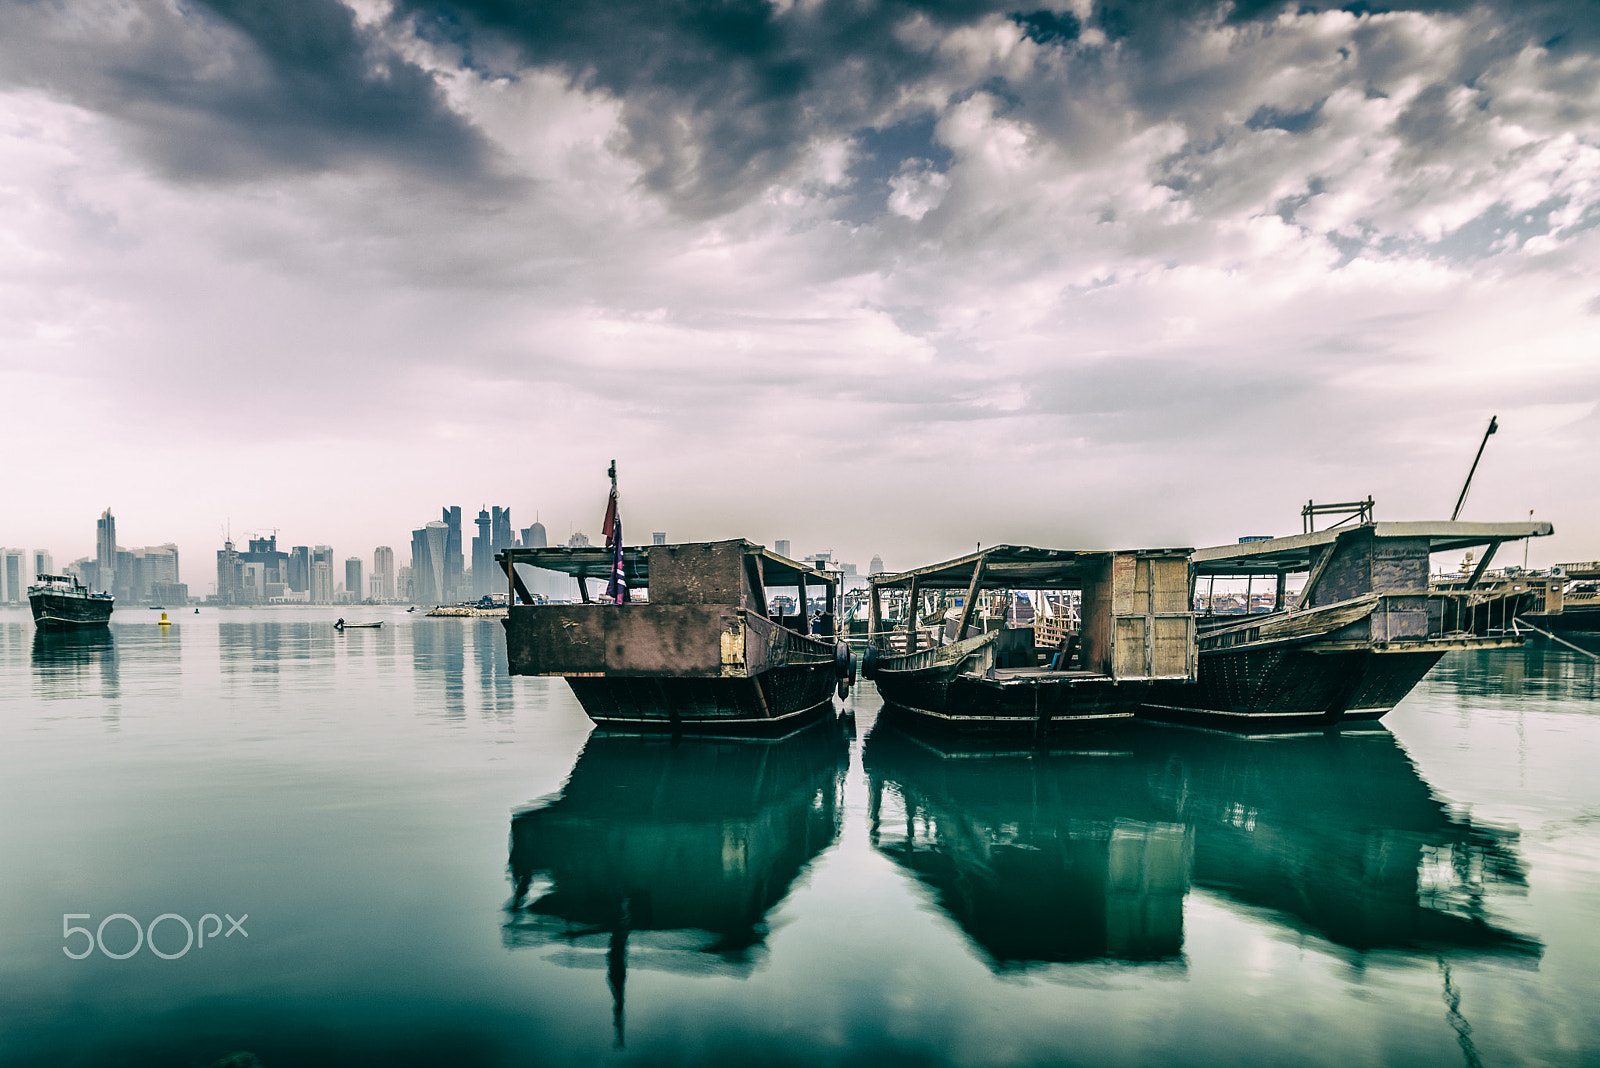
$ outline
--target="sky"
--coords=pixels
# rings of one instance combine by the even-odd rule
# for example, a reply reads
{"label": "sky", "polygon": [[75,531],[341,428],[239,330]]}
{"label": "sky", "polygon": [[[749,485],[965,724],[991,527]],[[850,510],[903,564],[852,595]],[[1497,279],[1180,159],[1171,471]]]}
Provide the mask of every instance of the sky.
{"label": "sky", "polygon": [[51,550],[59,563],[94,552],[94,518],[110,506],[123,546],[178,542],[191,588],[203,591],[221,535],[278,530],[281,544],[331,544],[340,559],[386,543],[407,558],[411,532],[449,506],[509,505],[515,525],[597,534],[615,458],[628,542],[744,537],[899,570],[1000,541],[1069,548],[1222,544],[1243,535],[1297,533],[1303,502],[1375,498],[1377,519],[1448,518],[1490,415],[1498,415],[1462,519],[1552,521],[1557,534],[1531,546],[1532,564],[1600,557],[1600,5],[1582,2],[1283,4],[1073,0],[1047,8],[969,0],[644,0],[421,3],[402,0],[13,0],[0,3],[0,544]]}

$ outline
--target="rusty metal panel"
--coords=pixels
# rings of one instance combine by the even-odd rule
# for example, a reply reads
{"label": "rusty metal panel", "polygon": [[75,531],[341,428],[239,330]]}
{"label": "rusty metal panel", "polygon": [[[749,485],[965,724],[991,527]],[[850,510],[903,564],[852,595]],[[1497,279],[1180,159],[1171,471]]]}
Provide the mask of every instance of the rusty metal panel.
{"label": "rusty metal panel", "polygon": [[748,581],[744,562],[745,544],[742,540],[710,543],[691,543],[648,547],[651,601],[687,605],[720,605],[741,606],[746,603]]}
{"label": "rusty metal panel", "polygon": [[1372,592],[1409,591],[1426,590],[1428,586],[1429,544],[1427,538],[1402,538],[1398,539],[1379,539],[1375,541],[1371,570]]}
{"label": "rusty metal panel", "polygon": [[670,677],[714,677],[723,674],[722,635],[739,630],[739,611],[731,606],[638,603],[622,605],[569,605],[513,606],[505,620],[509,665],[512,674],[595,674]]}
{"label": "rusty metal panel", "polygon": [[1372,592],[1372,565],[1374,538],[1371,529],[1364,529],[1341,537],[1326,550],[1333,554],[1323,570],[1316,587],[1312,592],[1312,606],[1320,606],[1349,600]]}
{"label": "rusty metal panel", "polygon": [[517,605],[510,607],[505,623],[509,670],[511,674],[525,675],[603,672],[606,662],[606,637],[602,605]]}
{"label": "rusty metal panel", "polygon": [[664,604],[606,605],[607,674],[683,677],[717,676],[722,673],[721,636],[739,629],[738,609],[729,606]]}

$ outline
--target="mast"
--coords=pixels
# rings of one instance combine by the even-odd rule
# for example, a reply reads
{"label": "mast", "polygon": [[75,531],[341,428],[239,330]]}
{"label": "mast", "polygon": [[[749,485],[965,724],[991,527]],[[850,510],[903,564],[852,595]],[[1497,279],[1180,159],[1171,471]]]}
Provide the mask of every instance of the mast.
{"label": "mast", "polygon": [[1491,419],[1480,445],[1451,517],[1451,521],[1456,521],[1463,507],[1470,488],[1471,482],[1486,445],[1489,436],[1497,432],[1497,419],[1494,415]]}

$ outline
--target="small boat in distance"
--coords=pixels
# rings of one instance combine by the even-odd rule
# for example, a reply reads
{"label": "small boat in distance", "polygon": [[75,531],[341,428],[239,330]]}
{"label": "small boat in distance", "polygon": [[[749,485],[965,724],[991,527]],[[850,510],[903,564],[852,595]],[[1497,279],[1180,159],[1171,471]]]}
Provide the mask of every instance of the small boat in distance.
{"label": "small boat in distance", "polygon": [[341,618],[335,622],[334,626],[336,630],[360,629],[380,629],[384,623],[380,621],[350,623]]}
{"label": "small boat in distance", "polygon": [[37,574],[38,583],[29,587],[28,596],[34,620],[40,628],[69,629],[107,626],[114,606],[114,597],[108,593],[93,593],[72,576]]}

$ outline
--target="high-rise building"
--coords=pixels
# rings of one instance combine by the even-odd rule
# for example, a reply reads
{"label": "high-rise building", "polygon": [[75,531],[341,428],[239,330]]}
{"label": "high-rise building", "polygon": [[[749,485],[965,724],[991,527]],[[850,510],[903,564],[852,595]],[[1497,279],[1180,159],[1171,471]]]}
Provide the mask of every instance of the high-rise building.
{"label": "high-rise building", "polygon": [[464,567],[461,508],[457,505],[442,508],[442,519],[447,529],[443,578],[440,590],[441,600],[449,603],[465,599],[464,584]]}
{"label": "high-rise building", "polygon": [[218,602],[224,604],[239,603],[243,595],[244,585],[244,566],[231,540],[226,540],[223,549],[217,552],[217,585],[216,594]]}
{"label": "high-rise building", "polygon": [[353,556],[346,559],[344,584],[347,595],[353,600],[358,601],[365,597],[362,576],[363,562],[360,557]]}
{"label": "high-rise building", "polygon": [[97,580],[94,584],[96,588],[107,591],[111,590],[115,580],[116,531],[114,517],[108,507],[97,522],[96,550]]}
{"label": "high-rise building", "polygon": [[20,603],[26,596],[26,588],[31,582],[26,573],[27,553],[22,549],[2,548],[0,552],[0,603]]}
{"label": "high-rise building", "polygon": [[331,604],[334,600],[335,568],[334,554],[332,548],[326,545],[318,545],[311,549],[310,594],[310,602],[318,604]]}
{"label": "high-rise building", "polygon": [[414,600],[413,568],[409,565],[402,565],[395,571],[395,590],[398,600],[409,602]]}
{"label": "high-rise building", "polygon": [[310,590],[310,548],[306,546],[296,546],[291,549],[287,563],[287,572],[284,579],[290,591],[303,592]]}
{"label": "high-rise building", "polygon": [[386,546],[379,546],[374,550],[373,570],[372,574],[373,590],[372,595],[374,599],[384,601],[394,601],[396,597],[396,574],[393,548]]}
{"label": "high-rise building", "polygon": [[652,532],[652,545],[667,545],[667,536],[665,532]]}
{"label": "high-rise building", "polygon": [[472,596],[477,599],[491,592],[492,560],[493,551],[491,514],[486,510],[481,510],[475,522],[479,533],[472,540]]}
{"label": "high-rise building", "polygon": [[791,541],[787,540],[776,540],[774,543],[774,550],[777,555],[787,558],[792,558],[790,552]]}
{"label": "high-rise building", "polygon": [[523,529],[521,533],[521,547],[526,548],[544,548],[548,546],[546,529],[542,524],[536,521],[532,526]]}
{"label": "high-rise building", "polygon": [[878,574],[883,573],[885,569],[881,556],[875,553],[871,559],[869,566],[869,574]]}
{"label": "high-rise building", "polygon": [[33,556],[33,574],[55,574],[52,554],[44,550],[35,550]]}
{"label": "high-rise building", "polygon": [[492,548],[494,554],[515,546],[515,534],[512,526],[510,509],[497,506],[492,508]]}
{"label": "high-rise building", "polygon": [[[155,596],[154,587],[159,584],[168,585],[181,582],[178,546],[172,542],[163,545],[140,547],[118,553],[117,596],[127,603],[161,603],[164,599]],[[246,559],[245,554],[238,554],[241,559]]]}
{"label": "high-rise building", "polygon": [[240,559],[248,564],[259,565],[261,592],[265,600],[267,585],[287,584],[291,555],[278,550],[276,546],[276,534],[266,537],[252,538],[247,541],[248,551],[240,553]]}
{"label": "high-rise building", "polygon": [[444,601],[444,587],[447,571],[446,563],[449,534],[449,527],[445,522],[435,521],[413,531],[411,575],[413,587],[411,600],[419,604],[438,604]]}

